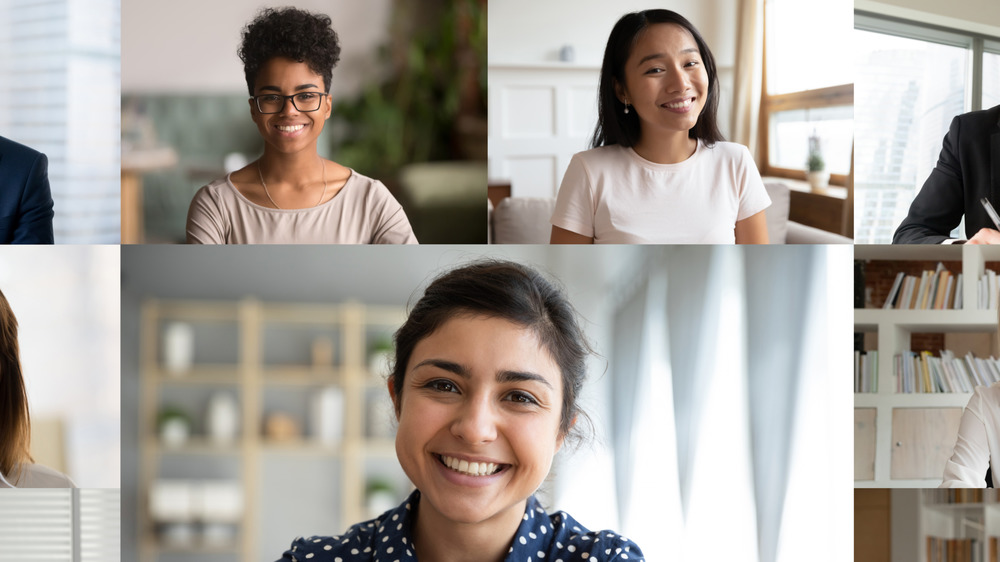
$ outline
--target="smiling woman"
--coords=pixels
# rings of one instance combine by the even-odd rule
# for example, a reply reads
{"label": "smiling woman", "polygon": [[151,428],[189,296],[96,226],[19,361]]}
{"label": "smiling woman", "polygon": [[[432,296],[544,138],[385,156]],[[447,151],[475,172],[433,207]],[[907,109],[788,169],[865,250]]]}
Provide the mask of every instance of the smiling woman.
{"label": "smiling woman", "polygon": [[764,209],[771,203],[749,151],[741,145],[724,142],[716,121],[720,90],[714,57],[700,34],[688,20],[669,10],[649,10],[625,15],[614,25],[605,51],[599,88],[599,115],[591,150],[575,154],[564,176],[551,221],[553,243],[768,243]]}
{"label": "smiling woman", "polygon": [[189,243],[353,243],[417,243],[403,209],[382,183],[318,155],[317,140],[333,108],[329,93],[333,69],[340,57],[340,44],[329,17],[291,8],[264,10],[245,28],[239,54],[243,62],[248,91],[250,114],[266,144],[260,159],[200,189],[192,201],[187,218],[187,239]]}
{"label": "smiling woman", "polygon": [[387,385],[398,422],[396,450],[400,465],[417,488],[403,504],[376,519],[352,526],[342,536],[298,538],[284,554],[285,561],[395,560],[478,561],[488,562],[538,560],[584,561],[644,560],[638,545],[611,531],[591,532],[563,511],[548,515],[533,495],[548,475],[554,456],[574,433],[581,412],[576,402],[585,376],[585,362],[590,351],[572,308],[559,289],[531,268],[509,262],[485,260],[448,272],[431,283],[395,336],[395,364]]}

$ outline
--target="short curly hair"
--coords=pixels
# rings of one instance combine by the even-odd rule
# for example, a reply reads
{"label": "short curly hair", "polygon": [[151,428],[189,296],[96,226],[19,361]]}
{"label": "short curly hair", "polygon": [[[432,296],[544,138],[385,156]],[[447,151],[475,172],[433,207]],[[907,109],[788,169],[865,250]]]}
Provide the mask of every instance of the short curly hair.
{"label": "short curly hair", "polygon": [[269,59],[280,56],[306,63],[312,71],[323,77],[325,91],[329,93],[333,70],[340,58],[340,45],[338,36],[332,28],[330,17],[294,8],[289,7],[277,9],[269,8],[262,9],[253,20],[244,28],[238,54],[244,65],[245,76],[250,96],[254,95],[255,80],[260,69]]}

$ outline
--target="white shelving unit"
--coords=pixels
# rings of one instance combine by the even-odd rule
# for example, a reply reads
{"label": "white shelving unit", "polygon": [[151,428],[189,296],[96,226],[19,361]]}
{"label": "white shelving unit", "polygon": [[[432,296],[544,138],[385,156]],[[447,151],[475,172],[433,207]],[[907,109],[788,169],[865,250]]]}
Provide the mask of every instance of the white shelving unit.
{"label": "white shelving unit", "polygon": [[[206,557],[248,561],[259,559],[257,537],[262,507],[263,475],[269,462],[287,460],[327,463],[335,467],[338,504],[331,504],[341,527],[368,519],[365,494],[372,464],[386,467],[387,472],[398,471],[393,438],[369,436],[365,427],[369,407],[368,390],[385,388],[381,373],[370,373],[367,359],[373,334],[390,334],[406,319],[403,307],[369,306],[358,303],[263,303],[247,298],[238,302],[148,301],[142,307],[141,379],[142,383],[140,526],[141,561],[154,562],[162,557],[202,560]],[[200,469],[198,460],[208,457],[233,464],[232,475],[242,487],[244,508],[235,543],[227,545],[201,545],[171,546],[162,540],[150,515],[147,495],[153,482],[161,477],[176,478],[177,464],[185,464],[183,478],[218,479],[219,468]],[[219,389],[235,395],[241,416],[239,438],[229,446],[214,444],[196,429],[194,436],[180,447],[164,446],[157,435],[157,413],[171,397],[196,401]],[[324,444],[304,434],[299,438],[272,442],[263,433],[267,399],[283,392],[304,405],[314,390],[334,386],[343,390],[343,437],[337,445]],[[168,372],[163,366],[161,343],[163,325],[174,321],[219,327],[226,333],[217,349],[200,350],[210,359],[200,361],[196,352],[193,368],[179,376]],[[318,332],[334,345],[331,365],[310,365],[309,348]],[[309,417],[303,414],[301,429],[307,430]],[[196,336],[195,348],[203,343]]]}
{"label": "white shelving unit", "polygon": [[[894,544],[893,559],[927,560],[928,538],[933,537],[945,539],[976,539],[978,552],[974,560],[989,561],[989,538],[1000,537],[1000,505],[996,490],[983,490],[983,501],[974,503],[947,503],[942,496],[949,491],[943,490],[898,490],[893,493],[894,526],[915,529],[916,532],[901,533],[897,538],[906,537],[906,541],[916,541],[916,544]],[[896,549],[917,555],[913,558],[896,556]],[[916,497],[906,497],[912,493]]]}
{"label": "white shelving unit", "polygon": [[[855,487],[935,487],[940,484],[940,478],[891,478],[893,450],[907,446],[899,440],[893,441],[893,415],[906,415],[909,409],[921,409],[948,419],[948,423],[954,423],[957,433],[957,417],[952,409],[957,409],[959,414],[972,395],[965,393],[919,394],[897,394],[895,390],[894,361],[898,353],[910,350],[910,335],[916,333],[997,332],[997,311],[977,309],[978,280],[985,270],[986,261],[1000,261],[1000,248],[984,246],[855,246],[855,260],[898,261],[961,261],[963,277],[963,307],[958,310],[915,310],[855,309],[855,332],[877,333],[878,387],[876,393],[855,393],[855,414],[870,408],[875,414],[874,479],[855,480]],[[954,445],[954,434],[950,429],[941,436],[921,436],[928,441],[917,445],[940,453],[942,445],[949,449]],[[863,457],[863,445],[855,440],[855,458]],[[952,443],[943,445],[941,439],[948,440],[948,432]]]}

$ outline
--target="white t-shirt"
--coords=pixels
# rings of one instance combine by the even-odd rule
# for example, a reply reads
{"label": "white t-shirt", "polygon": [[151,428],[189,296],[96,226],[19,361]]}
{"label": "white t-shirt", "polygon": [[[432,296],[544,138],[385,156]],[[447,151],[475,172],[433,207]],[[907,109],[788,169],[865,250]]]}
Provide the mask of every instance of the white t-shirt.
{"label": "white t-shirt", "polygon": [[[20,488],[76,488],[75,483],[67,476],[50,468],[37,464],[28,464],[23,467],[15,480],[15,476],[19,472],[15,469],[10,476],[4,475],[9,482],[7,483]],[[7,487],[2,480],[0,482],[0,487]]]}
{"label": "white t-shirt", "polygon": [[754,163],[746,147],[735,143],[719,142],[710,147],[699,140],[694,154],[685,161],[674,164],[659,164],[643,159],[634,150],[617,145],[605,146],[578,153],[573,157],[563,179],[551,221],[553,225],[594,239],[595,243],[633,244],[638,243],[673,244],[735,244],[735,223],[758,213],[770,205],[770,200]]}

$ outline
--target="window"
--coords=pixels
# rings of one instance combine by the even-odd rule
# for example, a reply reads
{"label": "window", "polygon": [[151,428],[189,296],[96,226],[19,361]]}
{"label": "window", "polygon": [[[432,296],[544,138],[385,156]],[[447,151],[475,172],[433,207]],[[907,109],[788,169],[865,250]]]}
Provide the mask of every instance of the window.
{"label": "window", "polygon": [[[765,51],[764,90],[761,102],[761,137],[762,174],[801,179],[805,179],[810,137],[818,137],[821,154],[831,175],[831,183],[844,185],[850,169],[853,134],[853,63],[837,50],[822,46],[850,44],[852,23],[851,3],[844,0],[816,3],[805,3],[794,0],[768,0],[765,7]],[[824,25],[802,25],[803,21],[823,21]]]}
{"label": "window", "polygon": [[55,212],[53,226],[56,243],[93,244],[119,243],[120,233],[120,0],[54,0],[46,2],[31,0],[9,0],[0,3],[0,134],[45,153],[49,161],[48,171]]}
{"label": "window", "polygon": [[[855,187],[855,243],[890,243],[895,229],[906,216],[910,203],[937,162],[943,139],[954,117],[969,110],[1000,104],[1000,54],[981,51],[993,45],[973,35],[877,18],[861,14],[855,19],[854,46],[857,65],[855,123],[857,141]],[[980,60],[976,60],[976,51],[983,52]]]}

